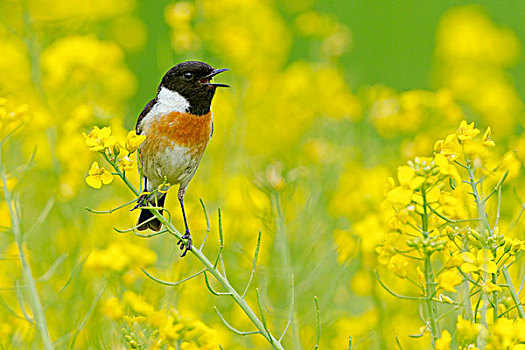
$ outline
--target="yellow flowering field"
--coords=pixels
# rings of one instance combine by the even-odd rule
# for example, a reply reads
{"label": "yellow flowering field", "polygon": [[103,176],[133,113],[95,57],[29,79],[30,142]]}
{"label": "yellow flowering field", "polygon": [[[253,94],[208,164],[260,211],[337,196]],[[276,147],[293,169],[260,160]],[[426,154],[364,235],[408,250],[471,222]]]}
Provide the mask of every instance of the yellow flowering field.
{"label": "yellow flowering field", "polygon": [[[371,2],[239,0],[152,1],[130,0],[1,0],[0,15],[0,349],[494,349],[525,350],[525,127],[523,75],[523,27],[513,21],[523,8],[463,5],[447,0],[439,8],[423,4],[419,10],[408,0],[399,2],[411,13],[433,15],[416,20],[386,1],[379,10]],[[177,243],[185,230],[181,212],[172,188],[164,211],[149,207],[164,226],[160,232],[136,230],[138,211],[130,211],[143,191],[137,166],[140,146],[146,137],[134,132],[136,118],[155,93],[163,74],[176,63],[201,59],[216,68],[230,69],[217,80],[232,87],[218,90],[213,102],[214,134],[184,200],[195,247],[183,258]],[[384,16],[390,13],[400,25],[393,31]],[[429,43],[424,53],[416,38]],[[153,191],[166,192],[166,185]]]}

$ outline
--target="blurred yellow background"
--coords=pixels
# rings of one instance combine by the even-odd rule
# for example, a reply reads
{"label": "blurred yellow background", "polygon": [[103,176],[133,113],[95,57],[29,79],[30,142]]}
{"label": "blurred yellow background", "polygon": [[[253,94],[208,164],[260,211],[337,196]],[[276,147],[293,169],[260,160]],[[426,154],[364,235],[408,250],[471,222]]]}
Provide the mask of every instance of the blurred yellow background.
{"label": "blurred yellow background", "polygon": [[[405,349],[430,349],[430,338],[414,301],[395,299],[378,285],[375,270],[401,293],[410,294],[411,285],[391,272],[418,275],[408,261],[386,266],[378,262],[376,249],[390,229],[382,205],[388,176],[395,176],[397,167],[418,156],[432,156],[435,141],[455,131],[462,120],[475,121],[482,132],[490,125],[499,154],[512,154],[510,179],[515,186],[505,189],[501,221],[508,225],[521,209],[525,143],[523,105],[525,67],[522,54],[525,29],[519,18],[523,4],[462,5],[452,1],[430,5],[408,0],[399,2],[288,0],[105,1],[99,0],[0,0],[0,139],[23,123],[3,146],[3,162],[7,172],[8,187],[18,201],[25,246],[44,308],[51,337],[57,348],[139,348],[211,349],[269,348],[260,335],[242,337],[229,332],[213,310],[215,304],[229,321],[242,330],[251,330],[249,321],[230,300],[213,296],[206,290],[201,277],[174,288],[157,285],[142,273],[141,267],[166,280],[175,281],[201,269],[193,255],[180,260],[175,238],[163,236],[146,239],[113,231],[134,226],[138,213],[121,210],[108,215],[93,216],[84,207],[106,210],[134,199],[131,194],[117,179],[97,191],[84,182],[93,161],[103,161],[85,145],[85,136],[95,126],[108,127],[122,143],[143,107],[154,96],[162,75],[173,65],[186,60],[202,60],[217,68],[230,68],[216,80],[233,87],[218,91],[213,102],[215,132],[195,177],[189,185],[185,202],[190,227],[198,245],[207,229],[199,198],[206,204],[211,221],[210,238],[203,250],[212,257],[218,250],[217,209],[221,208],[225,241],[224,259],[229,279],[241,290],[249,277],[258,231],[263,232],[260,259],[254,283],[261,291],[271,329],[285,329],[293,277],[295,285],[294,322],[283,342],[286,348],[312,348],[316,340],[316,312],[313,297],[319,296],[322,319],[321,349],[346,349],[352,336],[352,349],[395,349],[398,340]],[[42,348],[38,333],[26,317],[31,318],[6,199],[0,195],[0,345],[4,348]],[[176,228],[184,228],[174,193],[167,200]],[[453,329],[457,319],[444,319],[443,328]],[[524,239],[523,225],[520,221],[514,237]],[[247,300],[255,306],[255,292],[250,292]],[[131,182],[138,184],[138,176],[130,171]]]}

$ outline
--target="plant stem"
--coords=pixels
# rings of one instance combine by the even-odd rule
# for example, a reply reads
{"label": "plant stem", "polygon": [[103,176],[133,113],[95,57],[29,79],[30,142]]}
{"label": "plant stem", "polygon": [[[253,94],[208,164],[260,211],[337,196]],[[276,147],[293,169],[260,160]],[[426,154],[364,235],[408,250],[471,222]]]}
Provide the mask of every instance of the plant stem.
{"label": "plant stem", "polygon": [[471,166],[469,162],[467,162],[467,172],[469,177],[469,181],[475,201],[479,219],[481,220],[483,228],[485,229],[485,237],[492,235],[492,231],[485,211],[485,202],[482,200],[477,187],[477,184],[474,178],[474,170]]}
{"label": "plant stem", "polygon": [[[492,247],[488,246],[488,238],[494,234],[489,223],[485,208],[485,200],[482,199],[477,186],[478,182],[475,181],[474,174],[474,169],[471,165],[471,163],[467,158],[465,168],[467,171],[469,179],[469,184],[472,190],[471,194],[473,195],[476,205],[477,213],[481,223],[483,241],[481,243],[484,249],[491,249]],[[488,326],[486,316],[489,305],[490,296],[481,288],[481,299],[483,303],[480,313],[481,315],[481,324],[486,327]],[[483,349],[487,343],[486,334],[485,332],[480,332],[476,343],[479,348]],[[497,296],[493,293],[495,304],[494,302],[493,317],[493,322],[495,323],[498,317],[498,313],[496,300]],[[482,276],[483,283],[485,283],[491,278],[488,272],[483,271]],[[485,256],[484,260],[486,260]],[[496,277],[495,281],[497,281]]]}
{"label": "plant stem", "polygon": [[[439,326],[437,322],[436,311],[432,299],[435,295],[434,276],[431,261],[431,252],[427,251],[424,251],[424,264],[425,286],[425,298],[432,335],[432,344],[435,345],[440,336]],[[425,186],[420,187],[423,200],[423,208],[424,212],[421,216],[422,222],[423,235],[425,238],[429,238],[428,225],[428,221],[429,215],[427,209],[428,204],[426,197],[426,190]]]}
{"label": "plant stem", "polygon": [[505,279],[506,283],[507,284],[512,298],[517,307],[520,318],[525,318],[525,312],[522,304],[512,282],[512,280],[509,274],[508,270],[506,266],[503,266],[501,270]]}
{"label": "plant stem", "polygon": [[9,211],[14,239],[18,249],[23,274],[29,293],[29,297],[35,322],[41,336],[44,348],[45,349],[54,349],[54,347],[49,334],[44,312],[40,298],[37,290],[35,281],[32,274],[31,268],[23,250],[23,235],[21,231],[20,223],[18,215],[14,207],[14,201],[8,188],[6,171],[3,164],[2,157],[0,148],[0,175],[3,187],[4,197]]}
{"label": "plant stem", "polygon": [[[468,278],[464,277],[463,281],[460,286],[461,293],[464,306],[466,310],[465,315],[465,319],[469,321],[473,321],[474,317],[471,300],[470,295],[470,290]],[[468,240],[467,235],[463,235],[463,247],[462,252],[468,252]],[[468,277],[471,274],[467,274]]]}
{"label": "plant stem", "polygon": [[[226,291],[241,308],[263,336],[264,336],[274,349],[284,350],[281,344],[269,331],[249,306],[246,301],[235,289],[228,280],[201,251],[194,245],[190,251],[204,266],[207,271],[223,286]],[[182,234],[174,227],[172,223],[163,216],[161,214],[158,210],[150,209],[153,215],[163,223],[169,232],[175,235],[177,238],[182,239]],[[115,163],[111,161],[105,156],[106,160],[111,164],[117,173],[136,196],[140,194],[138,190],[130,183]]]}
{"label": "plant stem", "polygon": [[431,263],[429,255],[425,255],[424,266],[426,286],[425,301],[427,306],[428,316],[430,323],[432,334],[432,340],[433,346],[440,337],[438,325],[436,319],[436,314],[432,300],[433,294],[435,293],[434,289],[433,279],[433,275]]}

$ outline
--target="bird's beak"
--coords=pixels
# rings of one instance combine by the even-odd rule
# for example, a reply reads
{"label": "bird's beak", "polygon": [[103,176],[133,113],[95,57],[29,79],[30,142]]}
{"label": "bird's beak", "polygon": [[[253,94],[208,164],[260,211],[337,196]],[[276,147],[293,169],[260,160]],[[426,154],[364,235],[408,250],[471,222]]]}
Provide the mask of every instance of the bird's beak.
{"label": "bird's beak", "polygon": [[225,87],[230,87],[229,85],[217,83],[211,83],[210,81],[214,76],[225,71],[229,71],[229,69],[216,69],[211,72],[211,73],[204,77],[200,79],[201,84],[205,85],[206,86]]}

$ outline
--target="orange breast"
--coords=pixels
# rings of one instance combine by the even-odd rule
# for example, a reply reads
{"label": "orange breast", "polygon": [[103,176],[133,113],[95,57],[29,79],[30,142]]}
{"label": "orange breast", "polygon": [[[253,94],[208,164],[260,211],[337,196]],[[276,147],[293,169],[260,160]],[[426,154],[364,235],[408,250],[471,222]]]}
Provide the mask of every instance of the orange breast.
{"label": "orange breast", "polygon": [[162,116],[154,122],[152,122],[147,133],[158,139],[162,138],[164,142],[169,143],[173,142],[179,146],[186,147],[197,153],[202,153],[206,147],[209,140],[212,129],[212,117],[210,112],[205,115],[198,116],[188,113],[173,112]]}

